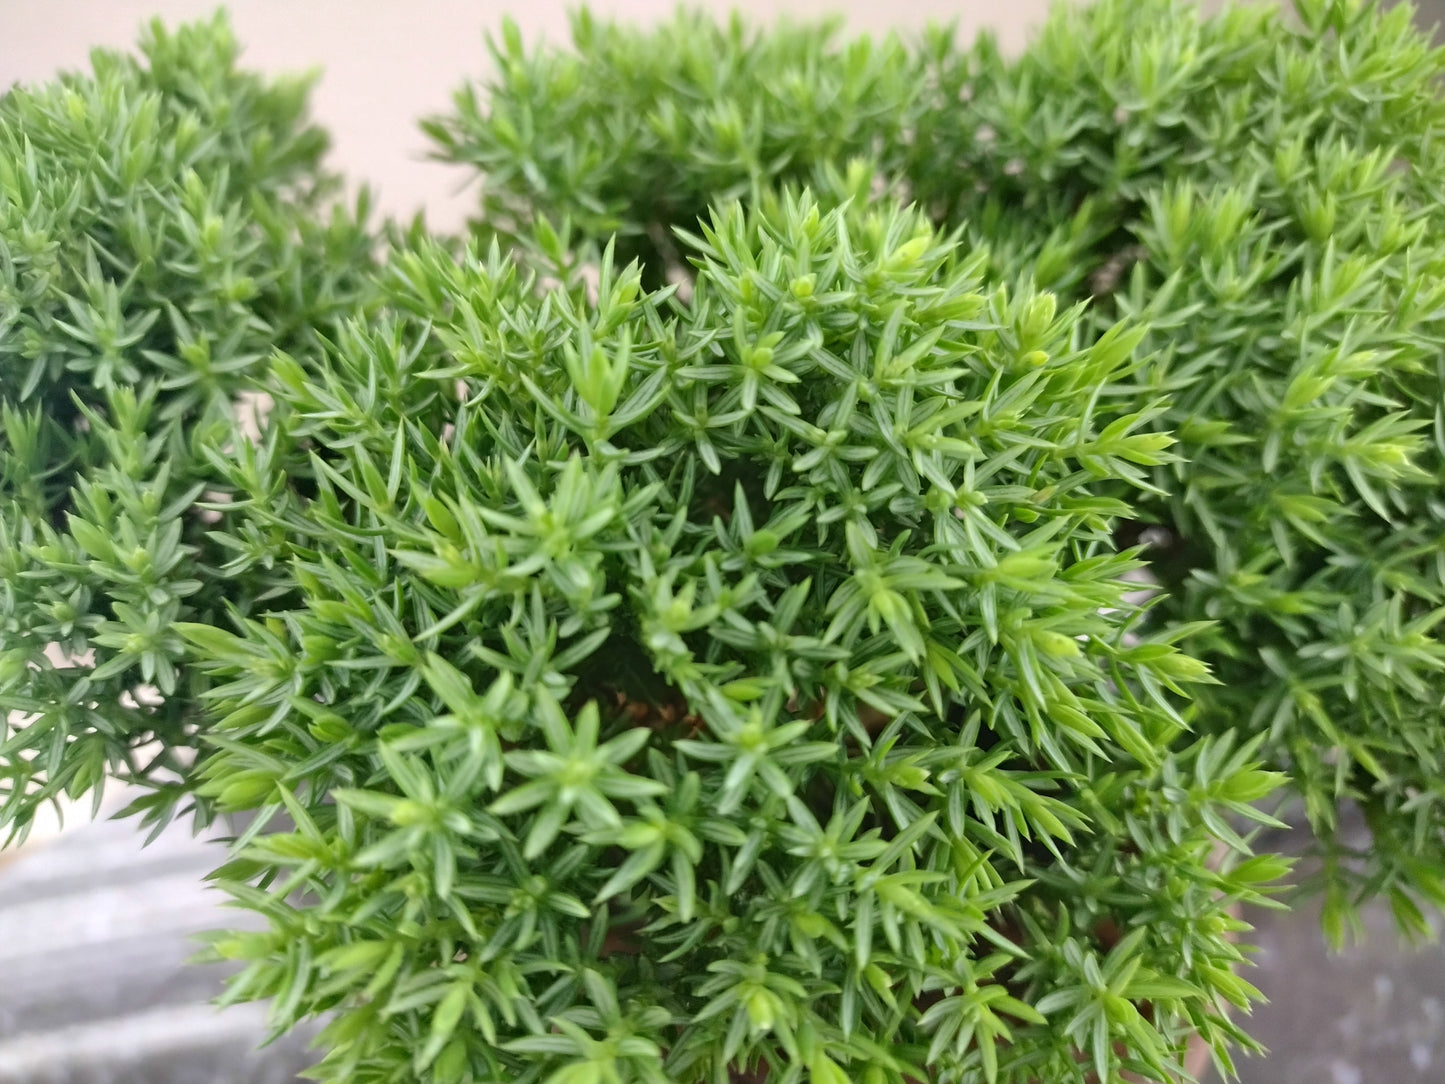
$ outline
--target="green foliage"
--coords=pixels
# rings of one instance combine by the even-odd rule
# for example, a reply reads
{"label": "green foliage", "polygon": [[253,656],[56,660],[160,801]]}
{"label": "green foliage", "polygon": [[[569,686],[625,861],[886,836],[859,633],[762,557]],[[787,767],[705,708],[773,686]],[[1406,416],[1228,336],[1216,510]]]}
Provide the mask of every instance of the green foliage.
{"label": "green foliage", "polygon": [[[617,225],[629,236],[661,237],[678,223],[667,193],[705,193],[761,197],[756,162],[781,161],[777,179],[805,179],[840,198],[867,190],[837,179],[835,153],[861,149],[882,190],[914,197],[934,221],[988,247],[994,272],[1090,301],[1083,342],[1108,334],[1122,316],[1138,329],[1140,401],[1165,401],[1149,428],[1178,437],[1177,458],[1156,468],[1120,544],[1142,541],[1165,596],[1154,620],[1189,631],[1184,645],[1222,678],[1200,695],[1198,723],[1210,733],[1265,735],[1267,755],[1290,776],[1320,841],[1332,936],[1357,900],[1384,893],[1411,932],[1425,933],[1418,908],[1445,903],[1445,740],[1440,729],[1445,649],[1437,633],[1445,599],[1445,372],[1442,357],[1441,56],[1411,24],[1411,11],[1346,0],[1309,0],[1293,22],[1272,6],[1234,6],[1210,19],[1173,0],[1105,0],[1086,8],[1060,7],[1022,57],[1005,59],[987,38],[965,48],[938,32],[913,47],[838,45],[821,29],[789,29],[761,39],[693,33],[688,19],[649,35],[601,31],[581,19],[571,52],[524,53],[510,36],[484,113],[464,91],[455,116],[434,126],[446,158],[483,167],[484,208],[525,206],[598,235]],[[676,99],[710,102],[698,118],[750,116],[739,151],[705,118],[676,133],[663,123]],[[1344,806],[1363,809],[1371,838],[1355,851],[1337,831]],[[811,139],[789,143],[775,111],[806,116]],[[887,55],[901,79],[880,81],[859,57]],[[667,253],[642,247],[640,254],[668,274]],[[789,96],[800,85],[819,89],[812,106]]]}
{"label": "green foliage", "polygon": [[1228,822],[1275,785],[1232,740],[1186,738],[1176,696],[1208,671],[1139,624],[1134,554],[1114,549],[1113,528],[1128,507],[1098,489],[1147,487],[1145,468],[1170,458],[1138,400],[1128,329],[1080,346],[1081,308],[1059,310],[1052,296],[985,284],[985,261],[897,205],[823,211],[806,195],[716,211],[685,244],[697,272],[688,300],[640,288],[640,270],[555,237],[536,246],[554,287],[500,252],[423,243],[395,255],[384,281],[392,316],[349,326],[311,371],[280,357],[274,426],[227,473],[237,497],[227,547],[244,554],[249,530],[272,543],[229,569],[289,600],[228,630],[179,625],[219,684],[207,695],[216,718],[199,788],[225,807],[260,814],[222,883],[271,920],[271,933],[218,944],[219,954],[248,961],[231,994],[276,997],[278,1026],[334,1009],[324,1080],[729,1081],[766,1069],[771,1080],[1083,1080],[1128,1069],[1165,1078],[1192,1032],[1219,1046],[1240,1037],[1224,1010],[1247,1002],[1229,908],[1283,868],[1252,859]]}
{"label": "green foliage", "polygon": [[[161,822],[179,807],[249,816],[216,880],[266,928],[213,939],[215,955],[243,963],[229,997],[274,999],[276,1028],[327,1017],[320,1079],[368,1082],[1025,1084],[1180,1079],[1186,1042],[1198,1035],[1226,1069],[1254,990],[1239,977],[1238,903],[1263,902],[1288,863],[1249,851],[1262,803],[1287,776],[1321,838],[1331,933],[1360,898],[1386,893],[1407,930],[1445,897],[1439,608],[1445,601],[1438,55],[1398,14],[1337,0],[1304,3],[1298,28],[1267,7],[1203,18],[1172,0],[1104,0],[1087,10],[1060,9],[1021,58],[937,30],[916,41],[840,41],[836,27],[782,26],[764,34],[686,14],[647,34],[576,16],[572,50],[526,49],[509,25],[493,50],[494,80],[427,125],[444,155],[481,173],[480,216],[466,241],[386,228],[339,209],[301,82],[267,82],[240,70],[224,23],[149,33],[142,62],[99,53],[92,72],[0,98],[0,710],[0,824],[22,835],[38,803],[119,778],[151,788],[136,808]],[[1335,831],[1346,803],[1366,810],[1372,846],[1352,854]]]}
{"label": "green foliage", "polygon": [[458,90],[453,114],[431,119],[424,126],[447,159],[468,164],[484,175],[480,231],[512,239],[527,232],[538,216],[567,215],[579,230],[597,238],[616,233],[620,262],[641,259],[647,284],[661,285],[668,270],[684,270],[684,256],[671,232],[675,226],[690,229],[719,201],[752,196],[786,181],[810,181],[818,169],[901,142],[914,114],[901,106],[914,92],[920,68],[896,38],[852,40],[841,51],[834,46],[838,25],[781,26],[759,33],[736,17],[724,27],[702,13],[686,13],[647,33],[597,20],[584,9],[572,18],[574,50],[526,51],[513,24],[490,49],[497,78],[481,98],[471,84]]}
{"label": "green foliage", "polygon": [[326,137],[304,119],[306,81],[266,83],[234,66],[237,46],[220,21],[169,33],[156,24],[141,43],[145,62],[98,51],[90,75],[68,75],[40,88],[15,88],[0,99],[0,714],[0,821],[23,834],[37,805],[56,796],[100,795],[106,774],[157,783],[157,814],[169,807],[198,723],[196,704],[178,667],[184,646],[172,627],[176,619],[215,619],[227,590],[208,572],[218,557],[196,502],[226,493],[203,449],[228,443],[235,395],[254,384],[273,345],[307,342],[357,296],[371,241],[350,217],[321,218],[336,182],[318,169]]}

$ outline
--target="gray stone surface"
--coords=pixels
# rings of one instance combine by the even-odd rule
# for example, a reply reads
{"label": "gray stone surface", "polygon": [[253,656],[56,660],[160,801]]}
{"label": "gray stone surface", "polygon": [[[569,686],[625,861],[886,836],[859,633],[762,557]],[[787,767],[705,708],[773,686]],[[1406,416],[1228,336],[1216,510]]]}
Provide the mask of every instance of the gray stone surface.
{"label": "gray stone surface", "polygon": [[[1381,902],[1364,909],[1362,937],[1337,954],[1327,950],[1321,931],[1318,902],[1304,901],[1288,912],[1260,911],[1246,916],[1257,928],[1247,940],[1258,947],[1256,966],[1245,975],[1268,999],[1245,1023],[1245,1028],[1269,1049],[1266,1056],[1237,1059],[1241,1084],[1440,1084],[1445,1081],[1445,945],[1409,946],[1401,942],[1388,907]],[[1296,832],[1261,841],[1260,849],[1299,853],[1309,845],[1306,833]]]}
{"label": "gray stone surface", "polygon": [[305,1048],[309,1035],[290,1036],[263,1051],[257,1048],[265,1036],[264,1006],[246,1005],[217,1011],[210,1003],[221,992],[225,968],[187,962],[201,947],[194,936],[203,931],[245,924],[245,914],[226,907],[202,879],[219,862],[218,846],[175,825],[147,849],[132,822],[101,821],[67,832],[54,841],[27,849],[0,868],[0,1084],[284,1084],[315,1059]]}
{"label": "gray stone surface", "polygon": [[1399,947],[1389,910],[1378,905],[1367,910],[1365,942],[1334,956],[1324,950],[1316,923],[1318,910],[1311,906],[1287,918],[1264,920],[1258,940],[1261,947],[1257,983],[1271,1002],[1255,1011],[1250,1030],[1272,1051],[1268,1057],[1242,1063],[1242,1084],[1436,1084],[1445,1079],[1445,954],[1439,946],[1415,952]]}

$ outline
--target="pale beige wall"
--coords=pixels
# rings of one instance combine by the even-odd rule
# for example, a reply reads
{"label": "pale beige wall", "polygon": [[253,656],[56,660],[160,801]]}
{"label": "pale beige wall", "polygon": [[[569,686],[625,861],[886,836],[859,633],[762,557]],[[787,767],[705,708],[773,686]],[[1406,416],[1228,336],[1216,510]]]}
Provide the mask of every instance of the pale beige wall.
{"label": "pale beige wall", "polygon": [[[453,87],[483,69],[482,35],[510,12],[528,35],[564,36],[570,0],[532,0],[528,3],[468,0],[238,0],[229,6],[248,61],[268,71],[301,70],[320,65],[325,73],[315,98],[317,114],[334,135],[337,163],[350,175],[374,182],[388,211],[405,213],[424,205],[436,225],[455,224],[468,200],[456,192],[461,173],[424,160],[426,142],[416,129],[415,118],[446,108]],[[82,66],[91,45],[127,46],[143,20],[154,14],[173,21],[205,15],[216,7],[214,0],[0,0],[0,85],[45,78],[57,69]],[[1016,49],[1045,11],[1048,0],[794,0],[782,4],[765,0],[709,0],[721,12],[737,7],[758,18],[844,13],[856,28],[918,27],[929,21],[956,19],[967,34],[984,25],[995,27],[1005,45]],[[675,9],[675,0],[595,0],[593,11],[653,21]]]}

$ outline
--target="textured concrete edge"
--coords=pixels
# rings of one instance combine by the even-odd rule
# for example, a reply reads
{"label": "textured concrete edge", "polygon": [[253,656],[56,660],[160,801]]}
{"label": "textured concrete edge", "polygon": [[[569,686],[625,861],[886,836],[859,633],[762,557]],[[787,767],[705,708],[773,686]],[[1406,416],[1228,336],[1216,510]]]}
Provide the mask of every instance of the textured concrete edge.
{"label": "textured concrete edge", "polygon": [[259,1036],[266,1032],[266,1006],[242,1005],[222,1010],[210,1005],[166,1006],[146,1012],[0,1042],[0,1081],[4,1084],[28,1084],[49,1078],[60,1065],[77,1075],[98,1068],[110,1073],[195,1052],[214,1052],[219,1048],[239,1045],[250,1052]]}

